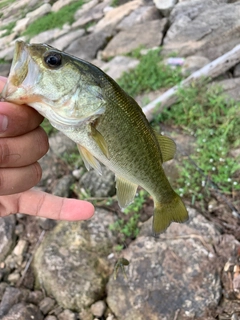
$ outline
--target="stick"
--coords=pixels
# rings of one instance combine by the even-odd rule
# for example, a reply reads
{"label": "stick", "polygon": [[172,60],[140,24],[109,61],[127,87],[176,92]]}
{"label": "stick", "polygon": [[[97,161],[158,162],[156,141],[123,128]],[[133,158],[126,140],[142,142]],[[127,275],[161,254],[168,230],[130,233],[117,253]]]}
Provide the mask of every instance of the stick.
{"label": "stick", "polygon": [[[205,66],[194,73],[184,80],[179,84],[170,89],[153,101],[144,107],[143,111],[150,122],[153,118],[153,111],[161,112],[164,108],[168,107],[177,101],[178,97],[177,97],[176,93],[179,87],[187,86],[191,84],[195,80],[201,79],[202,77],[210,79],[214,78],[220,75],[228,70],[235,65],[240,62],[240,45],[238,45],[231,50]],[[159,106],[156,105],[159,104]]]}

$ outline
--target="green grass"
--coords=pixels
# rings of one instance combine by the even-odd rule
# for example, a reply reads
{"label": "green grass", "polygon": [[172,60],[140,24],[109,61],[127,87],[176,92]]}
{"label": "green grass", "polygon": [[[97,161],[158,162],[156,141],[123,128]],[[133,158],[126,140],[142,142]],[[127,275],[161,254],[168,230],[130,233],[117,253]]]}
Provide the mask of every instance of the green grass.
{"label": "green grass", "polygon": [[120,86],[130,95],[134,97],[138,94],[145,92],[153,91],[165,87],[170,87],[180,82],[182,78],[180,68],[171,69],[169,66],[164,64],[162,56],[160,54],[160,49],[158,50],[150,50],[147,54],[142,56],[139,54],[140,50],[136,51],[132,56],[140,58],[140,62],[136,68],[132,70],[128,73],[124,73],[122,77],[117,81]]}
{"label": "green grass", "polygon": [[27,36],[32,37],[44,31],[46,31],[55,28],[60,28],[66,23],[70,23],[70,24],[74,22],[74,15],[77,10],[83,5],[83,1],[82,0],[78,0],[78,1],[72,3],[66,6],[65,6],[58,11],[56,12],[51,12],[42,17],[35,21],[30,25],[28,27],[23,34]]}
{"label": "green grass", "polygon": [[9,5],[14,2],[16,1],[14,0],[4,0],[0,1],[0,9],[1,9]]}
{"label": "green grass", "polygon": [[140,190],[137,194],[135,198],[133,203],[123,210],[123,211],[126,216],[124,219],[119,219],[114,223],[109,226],[110,230],[116,231],[120,236],[122,242],[123,240],[123,242],[128,238],[135,239],[137,236],[139,232],[138,224],[140,215],[139,212],[141,209],[143,205],[146,200],[148,193],[144,190]]}
{"label": "green grass", "polygon": [[14,21],[12,22],[10,22],[7,26],[1,27],[0,26],[0,30],[5,30],[7,31],[3,34],[2,35],[1,37],[3,37],[11,34],[13,30],[14,26],[15,28],[16,22]]}
{"label": "green grass", "polygon": [[183,88],[179,90],[179,102],[174,105],[168,110],[164,110],[161,114],[156,117],[155,122],[168,124],[172,126],[178,126],[187,133],[194,136],[196,140],[196,145],[194,153],[190,155],[192,161],[186,160],[179,165],[180,177],[178,181],[179,189],[179,193],[183,196],[189,196],[193,199],[200,200],[207,196],[209,192],[209,188],[216,187],[224,193],[229,194],[240,189],[239,179],[240,171],[239,159],[235,159],[230,153],[232,149],[240,147],[240,104],[230,100],[221,94],[221,89],[217,87],[213,87],[209,90],[203,82],[198,85],[193,85],[188,88]]}

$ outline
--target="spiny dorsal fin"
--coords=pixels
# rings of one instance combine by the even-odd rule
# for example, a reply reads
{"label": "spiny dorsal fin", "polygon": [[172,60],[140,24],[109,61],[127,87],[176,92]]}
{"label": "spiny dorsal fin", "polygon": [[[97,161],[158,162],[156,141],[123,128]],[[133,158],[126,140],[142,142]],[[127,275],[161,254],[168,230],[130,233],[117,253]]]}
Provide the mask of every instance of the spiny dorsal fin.
{"label": "spiny dorsal fin", "polygon": [[101,166],[98,160],[86,149],[80,145],[78,144],[77,146],[81,156],[88,171],[92,166],[93,170],[94,168],[101,176],[102,174]]}
{"label": "spiny dorsal fin", "polygon": [[158,140],[162,155],[163,161],[164,162],[168,161],[169,160],[173,159],[174,156],[176,151],[176,145],[174,141],[170,138],[162,135],[155,131],[154,130],[157,140]]}
{"label": "spiny dorsal fin", "polygon": [[134,199],[138,185],[134,184],[127,180],[121,177],[117,176],[116,177],[116,185],[118,202],[120,207],[123,208],[127,207],[128,205],[134,201]]}

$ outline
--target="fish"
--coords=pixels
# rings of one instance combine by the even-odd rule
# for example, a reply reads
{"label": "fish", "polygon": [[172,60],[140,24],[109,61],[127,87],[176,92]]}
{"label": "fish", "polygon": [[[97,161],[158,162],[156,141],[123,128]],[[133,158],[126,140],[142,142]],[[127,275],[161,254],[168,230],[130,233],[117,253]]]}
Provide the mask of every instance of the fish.
{"label": "fish", "polygon": [[19,104],[26,104],[32,107],[49,120],[53,127],[61,131],[76,143],[82,158],[87,169],[94,168],[100,175],[102,163],[115,173],[117,198],[120,207],[124,208],[133,202],[138,186],[140,186],[150,194],[154,201],[154,208],[152,228],[154,237],[165,231],[171,222],[184,222],[188,220],[188,212],[181,198],[172,188],[164,172],[163,163],[173,158],[176,150],[176,146],[173,140],[166,136],[160,134],[153,130],[137,102],[131,97],[110,77],[97,67],[91,63],[59,50],[47,44],[29,44],[22,41],[16,41],[13,59],[8,79],[1,95],[3,100]]}

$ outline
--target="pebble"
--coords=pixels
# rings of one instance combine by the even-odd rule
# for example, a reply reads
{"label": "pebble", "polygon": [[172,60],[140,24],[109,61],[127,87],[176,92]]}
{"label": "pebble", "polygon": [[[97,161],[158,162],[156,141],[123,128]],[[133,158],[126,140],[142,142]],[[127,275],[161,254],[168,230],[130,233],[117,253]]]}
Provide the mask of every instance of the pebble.
{"label": "pebble", "polygon": [[43,314],[45,315],[50,312],[53,308],[55,304],[55,300],[52,299],[48,297],[45,298],[39,303],[39,307]]}
{"label": "pebble", "polygon": [[58,320],[76,320],[76,315],[71,311],[67,309],[65,309],[62,313],[58,315]]}
{"label": "pebble", "polygon": [[91,305],[91,311],[94,316],[98,317],[102,317],[106,309],[106,303],[104,301],[100,300],[101,301],[98,301]]}
{"label": "pebble", "polygon": [[26,240],[22,239],[20,239],[17,244],[13,251],[13,254],[17,255],[15,256],[20,256],[24,254],[27,250],[28,246],[28,242]]}

